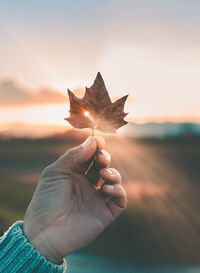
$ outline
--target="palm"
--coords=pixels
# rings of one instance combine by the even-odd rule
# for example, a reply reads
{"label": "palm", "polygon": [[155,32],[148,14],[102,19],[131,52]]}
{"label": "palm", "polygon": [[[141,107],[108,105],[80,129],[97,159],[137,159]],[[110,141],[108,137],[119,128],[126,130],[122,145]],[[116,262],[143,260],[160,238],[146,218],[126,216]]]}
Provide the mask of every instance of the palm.
{"label": "palm", "polygon": [[[26,213],[24,224],[24,230],[27,237],[44,255],[57,262],[68,254],[81,248],[88,244],[102,232],[108,224],[112,222],[123,210],[126,206],[126,195],[121,183],[121,178],[119,173],[114,169],[108,168],[110,161],[110,155],[104,151],[97,157],[96,162],[102,167],[97,172],[93,167],[91,175],[84,175],[89,163],[98,149],[102,149],[104,145],[102,140],[96,137],[75,148],[68,151],[55,162],[44,170],[43,174]],[[107,182],[100,191],[96,190],[92,183],[96,173]]]}
{"label": "palm", "polygon": [[[50,185],[50,189],[44,198],[44,200],[50,200],[51,196],[53,197],[51,203],[51,208],[48,207],[52,213],[50,217],[53,225],[53,230],[57,225],[58,232],[52,236],[54,242],[52,242],[55,248],[65,255],[66,255],[65,251],[66,247],[65,240],[63,240],[64,236],[67,236],[71,246],[70,252],[77,250],[92,241],[98,234],[102,232],[109,223],[113,221],[114,217],[119,210],[119,214],[121,209],[116,206],[115,211],[111,211],[102,195],[98,192],[96,190],[88,179],[84,175],[73,173],[59,179],[56,176],[54,182],[51,177],[51,185],[48,180],[44,182]],[[55,188],[58,195],[61,197],[58,200],[54,199],[55,192]],[[49,230],[49,238],[50,237],[52,230]],[[55,187],[51,187],[53,182]],[[47,210],[43,205],[44,211]],[[50,192],[52,188],[54,192]]]}

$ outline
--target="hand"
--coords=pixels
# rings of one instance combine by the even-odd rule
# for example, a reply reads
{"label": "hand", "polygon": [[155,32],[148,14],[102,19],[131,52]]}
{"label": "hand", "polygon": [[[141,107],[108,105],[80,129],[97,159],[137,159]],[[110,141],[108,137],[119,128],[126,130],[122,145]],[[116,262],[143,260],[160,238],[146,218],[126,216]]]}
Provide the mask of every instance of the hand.
{"label": "hand", "polygon": [[[106,151],[102,150],[104,146],[104,138],[95,136],[97,137],[90,137],[82,144],[68,151],[52,164],[44,169],[40,180],[26,213],[24,221],[24,233],[34,246],[45,256],[53,262],[58,263],[67,255],[85,246],[98,236],[125,208],[127,203],[125,191],[121,184],[121,178],[118,171],[109,167],[111,161],[110,156]],[[97,154],[97,161],[101,168],[99,174],[101,178],[106,180],[100,191],[97,191],[92,183],[91,170],[89,179],[85,174],[95,153],[99,150],[103,152]]]}

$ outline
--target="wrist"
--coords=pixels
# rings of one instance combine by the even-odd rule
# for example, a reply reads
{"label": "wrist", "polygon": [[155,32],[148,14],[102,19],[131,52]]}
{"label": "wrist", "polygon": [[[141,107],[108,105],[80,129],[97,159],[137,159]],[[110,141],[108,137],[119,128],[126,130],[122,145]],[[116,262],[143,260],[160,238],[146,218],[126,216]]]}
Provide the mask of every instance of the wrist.
{"label": "wrist", "polygon": [[23,227],[24,233],[26,237],[33,246],[48,260],[56,264],[60,264],[62,261],[64,257],[61,256],[52,245],[46,233],[47,233],[44,228],[42,231],[37,230],[37,231],[32,228],[29,228],[29,225],[25,222],[24,221]]}
{"label": "wrist", "polygon": [[18,221],[10,227],[8,231],[0,238],[1,252],[1,262],[0,264],[1,272],[47,272],[62,273],[66,272],[67,266],[65,259],[64,258],[62,264],[56,264],[50,261],[43,256],[32,244],[27,238],[24,232],[23,223],[22,221]]}

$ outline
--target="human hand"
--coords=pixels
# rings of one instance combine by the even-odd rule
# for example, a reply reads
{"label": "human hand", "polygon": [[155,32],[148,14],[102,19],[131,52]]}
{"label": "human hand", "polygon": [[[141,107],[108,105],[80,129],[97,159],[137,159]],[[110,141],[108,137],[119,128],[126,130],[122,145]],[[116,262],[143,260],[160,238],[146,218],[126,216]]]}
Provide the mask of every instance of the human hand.
{"label": "human hand", "polygon": [[[66,256],[70,253],[76,251],[90,243],[94,239],[114,220],[118,217],[125,208],[127,203],[125,191],[121,184],[121,177],[118,171],[109,167],[111,159],[109,154],[103,150],[105,144],[103,137],[90,137],[82,144],[69,150],[56,161],[44,169],[37,187],[26,213],[24,221],[24,233],[34,246],[46,257],[53,262],[58,263]],[[106,182],[98,192],[92,183],[92,173],[90,170],[90,179],[85,173],[89,166],[93,157],[98,150],[103,151],[97,154],[97,161],[101,168],[99,174],[101,178]]]}

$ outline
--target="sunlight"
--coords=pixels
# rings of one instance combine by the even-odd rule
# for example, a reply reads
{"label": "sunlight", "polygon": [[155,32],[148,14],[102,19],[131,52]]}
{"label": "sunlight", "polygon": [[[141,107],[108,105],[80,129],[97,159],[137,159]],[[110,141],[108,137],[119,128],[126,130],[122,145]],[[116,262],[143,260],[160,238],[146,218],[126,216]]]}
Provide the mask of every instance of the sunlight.
{"label": "sunlight", "polygon": [[[169,155],[168,147],[160,146],[157,141],[147,146],[148,142],[143,141],[139,142],[132,139],[117,138],[117,141],[112,138],[107,141],[107,148],[112,155],[112,163],[121,173],[124,186],[126,188],[128,199],[128,205],[132,213],[133,219],[135,216],[135,212],[142,214],[145,224],[152,236],[154,242],[161,251],[164,251],[163,246],[166,246],[166,237],[168,247],[178,255],[183,262],[184,259],[183,246],[190,251],[191,257],[195,257],[199,242],[198,237],[198,231],[200,223],[197,209],[195,206],[195,201],[198,197],[191,190],[191,182],[184,176],[184,172],[166,160],[164,151]],[[171,156],[178,156],[178,150],[174,150],[174,155],[171,150]],[[165,233],[165,238],[160,235]],[[193,225],[190,224],[193,218]]]}
{"label": "sunlight", "polygon": [[89,111],[85,111],[84,114],[84,116],[90,118],[90,114]]}
{"label": "sunlight", "polygon": [[76,89],[79,85],[78,81],[74,80],[70,80],[72,81],[58,81],[52,82],[52,86],[54,87],[63,93],[66,93],[67,89]]}
{"label": "sunlight", "polygon": [[54,125],[52,124],[59,125],[66,125],[66,123],[64,119],[68,113],[68,109],[67,111],[68,105],[66,108],[66,104],[62,104],[58,103],[60,104],[49,104],[25,107],[21,108],[13,108],[12,110],[9,108],[2,109],[1,108],[0,123],[3,124],[14,122],[18,122],[32,124],[43,124],[50,125],[48,124]]}

